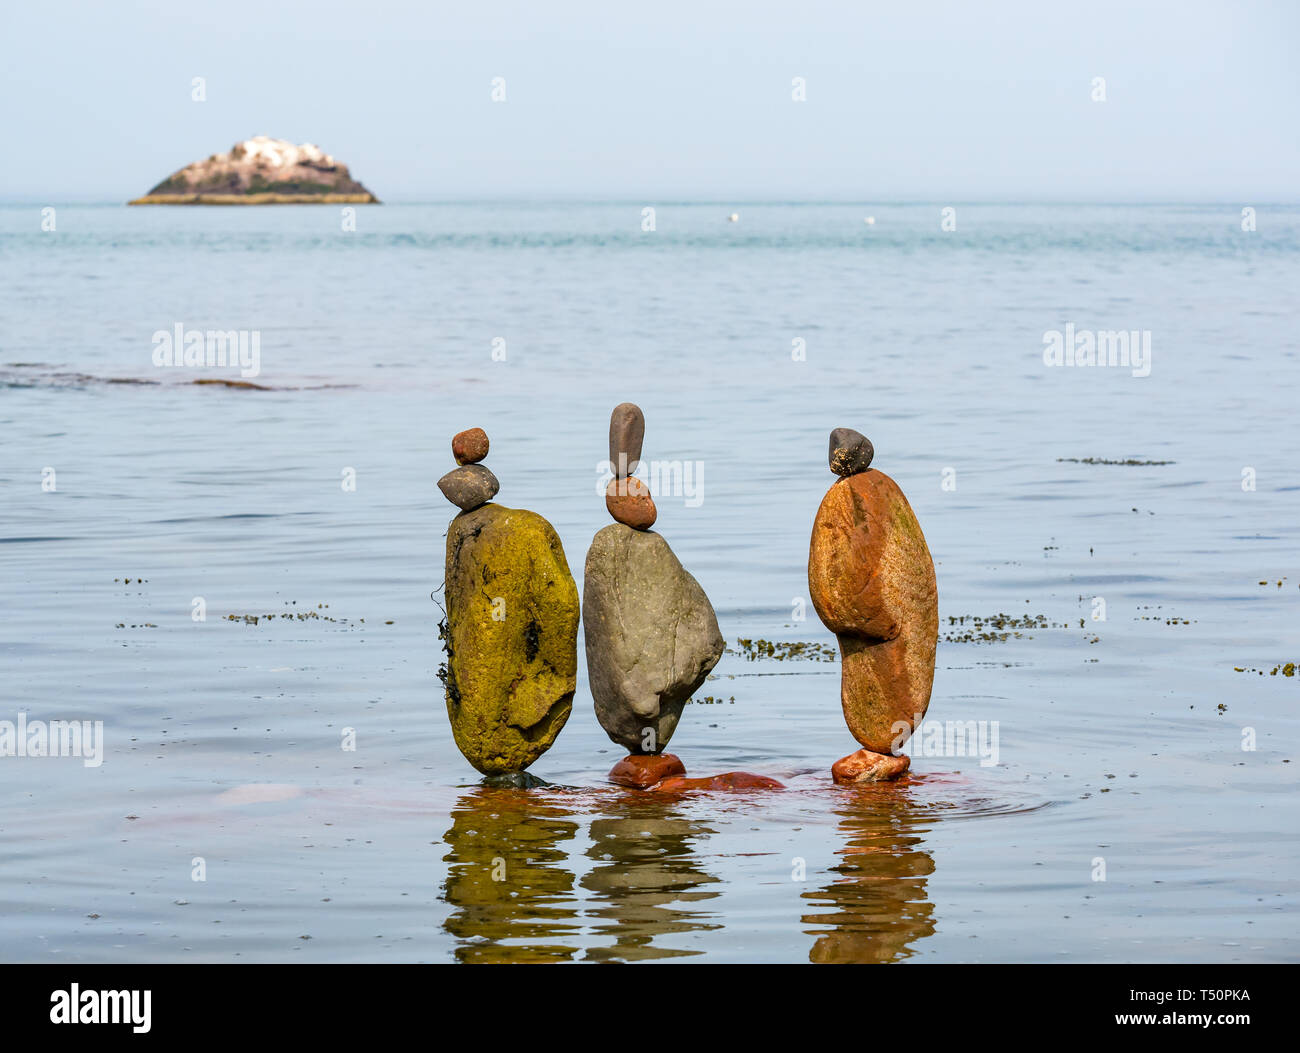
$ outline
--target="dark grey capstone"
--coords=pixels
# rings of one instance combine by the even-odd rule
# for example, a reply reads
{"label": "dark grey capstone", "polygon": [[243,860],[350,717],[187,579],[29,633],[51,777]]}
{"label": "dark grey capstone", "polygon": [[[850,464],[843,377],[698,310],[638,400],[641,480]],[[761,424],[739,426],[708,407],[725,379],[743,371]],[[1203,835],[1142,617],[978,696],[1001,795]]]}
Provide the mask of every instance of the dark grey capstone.
{"label": "dark grey capstone", "polygon": [[662,535],[614,523],[597,532],[586,559],[582,615],[584,626],[589,683],[598,719],[610,738],[631,753],[659,754],[670,740],[685,704],[723,655],[724,643],[713,608],[699,583],[684,569]]}
{"label": "dark grey capstone", "polygon": [[469,464],[457,468],[443,476],[438,483],[439,488],[447,499],[464,511],[470,511],[481,506],[491,500],[499,492],[499,482],[493,473],[482,464]]}
{"label": "dark grey capstone", "polygon": [[840,427],[831,431],[829,443],[829,464],[832,472],[841,477],[848,477],[865,471],[869,468],[874,455],[872,443],[865,436],[853,429]]}
{"label": "dark grey capstone", "polygon": [[638,466],[642,452],[645,428],[645,420],[641,409],[633,403],[626,402],[615,407],[611,414],[609,434],[609,457],[612,470],[617,478],[625,478],[631,475]]}

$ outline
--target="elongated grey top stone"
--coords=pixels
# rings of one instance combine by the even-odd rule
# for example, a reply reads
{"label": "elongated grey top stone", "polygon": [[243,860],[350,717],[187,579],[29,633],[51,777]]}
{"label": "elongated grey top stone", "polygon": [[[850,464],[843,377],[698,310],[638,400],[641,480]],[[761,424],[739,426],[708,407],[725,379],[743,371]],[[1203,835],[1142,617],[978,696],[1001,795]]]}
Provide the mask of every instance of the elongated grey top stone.
{"label": "elongated grey top stone", "polygon": [[611,414],[609,436],[609,459],[616,478],[625,478],[631,475],[638,466],[642,451],[645,428],[644,416],[640,407],[633,403],[625,402],[615,407]]}

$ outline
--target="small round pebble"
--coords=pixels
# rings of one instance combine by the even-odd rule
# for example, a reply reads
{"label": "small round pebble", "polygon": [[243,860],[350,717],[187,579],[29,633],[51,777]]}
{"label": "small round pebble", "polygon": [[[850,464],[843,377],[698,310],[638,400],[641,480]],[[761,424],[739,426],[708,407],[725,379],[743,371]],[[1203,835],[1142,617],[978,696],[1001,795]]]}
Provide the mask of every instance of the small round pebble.
{"label": "small round pebble", "polygon": [[476,427],[457,433],[452,440],[452,451],[457,463],[463,466],[480,462],[485,459],[489,451],[489,440],[485,430]]}
{"label": "small round pebble", "polygon": [[639,478],[631,477],[624,479],[611,479],[606,489],[606,506],[610,515],[618,522],[639,530],[648,530],[656,521],[657,511],[648,488]]}
{"label": "small round pebble", "polygon": [[829,443],[829,466],[837,476],[848,477],[865,471],[869,468],[874,455],[873,445],[865,436],[853,429],[840,427],[831,431]]}

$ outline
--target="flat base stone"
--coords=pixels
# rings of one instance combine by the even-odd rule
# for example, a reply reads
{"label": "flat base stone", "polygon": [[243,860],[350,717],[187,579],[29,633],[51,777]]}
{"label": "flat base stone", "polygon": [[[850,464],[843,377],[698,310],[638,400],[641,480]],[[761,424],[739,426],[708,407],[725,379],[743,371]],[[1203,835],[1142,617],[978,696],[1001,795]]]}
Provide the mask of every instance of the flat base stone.
{"label": "flat base stone", "polygon": [[679,792],[697,790],[750,790],[785,789],[784,785],[772,778],[745,772],[730,772],[711,777],[694,778],[674,777],[667,778],[651,788],[658,792]]}
{"label": "flat base stone", "polygon": [[502,773],[486,776],[481,781],[481,785],[490,788],[515,789],[532,789],[546,787],[552,785],[545,780],[526,771]]}
{"label": "flat base stone", "polygon": [[840,759],[833,764],[831,769],[834,782],[838,785],[850,785],[893,780],[908,771],[911,759],[905,755],[896,756],[876,753],[866,749],[861,750]]}

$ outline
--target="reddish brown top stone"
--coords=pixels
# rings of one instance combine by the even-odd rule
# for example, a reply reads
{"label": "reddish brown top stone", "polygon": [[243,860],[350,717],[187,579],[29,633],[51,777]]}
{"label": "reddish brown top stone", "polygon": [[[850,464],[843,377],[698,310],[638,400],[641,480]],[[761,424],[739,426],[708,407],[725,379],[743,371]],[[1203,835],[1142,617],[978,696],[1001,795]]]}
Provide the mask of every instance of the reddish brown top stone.
{"label": "reddish brown top stone", "polygon": [[453,437],[452,444],[452,452],[458,464],[463,465],[478,463],[485,459],[489,451],[489,440],[485,430],[476,427],[460,432]]}

